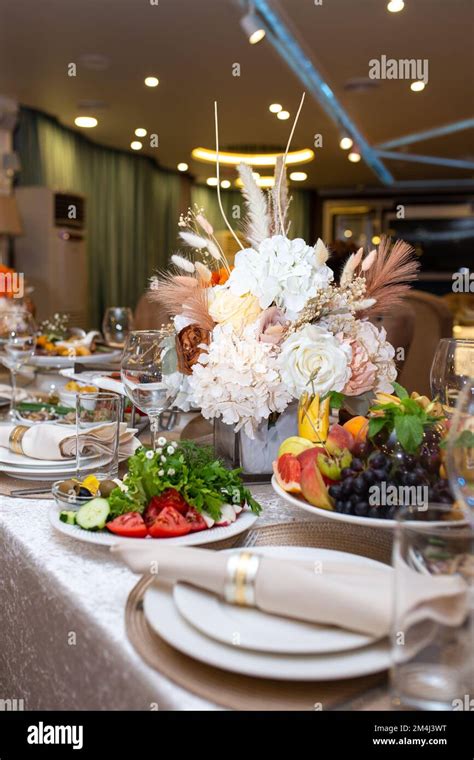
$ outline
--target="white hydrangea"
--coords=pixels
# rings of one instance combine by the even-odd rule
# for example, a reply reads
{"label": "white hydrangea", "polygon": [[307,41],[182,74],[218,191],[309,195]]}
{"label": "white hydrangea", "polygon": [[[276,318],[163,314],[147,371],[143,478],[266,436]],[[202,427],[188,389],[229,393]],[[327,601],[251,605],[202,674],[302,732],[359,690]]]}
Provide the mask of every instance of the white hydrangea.
{"label": "white hydrangea", "polygon": [[318,264],[314,247],[308,246],[302,238],[291,240],[278,234],[262,241],[257,250],[251,248],[238,252],[235,257],[234,267],[227,284],[233,294],[241,296],[250,292],[258,298],[261,308],[265,309],[274,303],[281,308],[289,319],[295,319],[309,298],[315,295],[317,290],[326,289],[333,278],[333,271],[325,264]]}
{"label": "white hydrangea", "polygon": [[255,432],[259,424],[268,418],[272,412],[283,412],[290,401],[291,397],[282,381],[277,365],[275,347],[258,340],[255,324],[246,328],[242,335],[236,335],[229,324],[214,328],[211,343],[207,351],[202,353],[189,378],[189,383],[194,402],[201,407],[203,416],[208,419],[221,418],[224,423],[235,426],[236,431],[242,429],[250,438],[254,438]]}

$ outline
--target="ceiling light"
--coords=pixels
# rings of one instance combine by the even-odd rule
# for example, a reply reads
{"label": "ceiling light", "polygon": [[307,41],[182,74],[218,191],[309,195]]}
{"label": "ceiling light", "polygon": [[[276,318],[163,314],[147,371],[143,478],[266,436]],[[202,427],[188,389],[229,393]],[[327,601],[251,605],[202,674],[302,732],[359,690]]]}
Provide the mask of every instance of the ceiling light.
{"label": "ceiling light", "polygon": [[[256,183],[259,187],[264,188],[269,188],[274,186],[274,176],[260,176],[255,178]],[[242,188],[243,186],[242,179],[238,178],[235,183],[237,187]]]}
{"label": "ceiling light", "polygon": [[147,130],[143,128],[139,128],[135,129],[135,135],[138,137],[145,137],[147,134]]}
{"label": "ceiling light", "polygon": [[221,188],[226,189],[227,189],[231,186],[231,182],[230,181],[226,179],[227,180],[222,180],[220,184]]}
{"label": "ceiling light", "polygon": [[143,146],[141,142],[139,141],[132,141],[130,145],[131,149],[136,151],[141,150]]}
{"label": "ceiling light", "polygon": [[352,230],[348,229],[346,229],[343,234],[345,238],[349,238],[352,237]]}
{"label": "ceiling light", "polygon": [[357,150],[352,150],[348,155],[348,160],[354,163],[360,162],[361,158],[360,154]]}
{"label": "ceiling light", "polygon": [[371,239],[372,244],[377,245],[381,242],[381,239],[379,235],[373,235]]}
{"label": "ceiling light", "polygon": [[87,116],[79,116],[75,118],[75,125],[79,127],[86,128],[92,128],[97,126],[98,122],[95,117]]}
{"label": "ceiling light", "polygon": [[[236,166],[241,163],[246,163],[252,166],[268,167],[275,166],[277,158],[281,156],[281,152],[263,153],[241,153],[226,151],[219,151],[219,160],[220,164],[225,165]],[[290,151],[287,156],[286,164],[290,165],[306,163],[314,159],[314,152],[310,149],[306,148],[300,150]],[[192,157],[197,160],[209,163],[216,163],[216,150],[199,147],[192,150]]]}
{"label": "ceiling light", "polygon": [[422,81],[415,81],[411,83],[410,88],[412,91],[417,92],[423,91],[425,87],[425,83]]}
{"label": "ceiling light", "polygon": [[302,181],[306,180],[308,175],[304,172],[296,171],[295,172],[291,172],[289,176],[289,179],[293,181]]}
{"label": "ceiling light", "polygon": [[342,150],[349,150],[353,145],[353,139],[348,136],[342,136],[340,140],[339,145]]}
{"label": "ceiling light", "polygon": [[285,120],[289,119],[290,115],[290,113],[289,112],[285,110],[282,110],[277,113],[277,118],[281,120]]}
{"label": "ceiling light", "polygon": [[147,87],[151,87],[152,88],[157,87],[159,83],[159,79],[153,76],[149,76],[145,78],[144,82]]}
{"label": "ceiling light", "polygon": [[187,163],[183,162],[179,162],[177,166],[177,169],[182,172],[186,172],[188,169],[189,168]]}
{"label": "ceiling light", "polygon": [[404,0],[390,0],[387,5],[387,9],[389,12],[396,13],[404,9]]}
{"label": "ceiling light", "polygon": [[217,177],[210,177],[206,179],[206,184],[210,186],[217,186],[218,182]]}
{"label": "ceiling light", "polygon": [[279,113],[282,109],[282,108],[281,104],[275,103],[274,103],[269,106],[269,110],[270,112],[275,114]]}
{"label": "ceiling light", "polygon": [[256,44],[264,38],[266,33],[257,15],[253,12],[249,12],[242,18],[240,22],[243,29],[247,35],[249,43],[253,45]]}

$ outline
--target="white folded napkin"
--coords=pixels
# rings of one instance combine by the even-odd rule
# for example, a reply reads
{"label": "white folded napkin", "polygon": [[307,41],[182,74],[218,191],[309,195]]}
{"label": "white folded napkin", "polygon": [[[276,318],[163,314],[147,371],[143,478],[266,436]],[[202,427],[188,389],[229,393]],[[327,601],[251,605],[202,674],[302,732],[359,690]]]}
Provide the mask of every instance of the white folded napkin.
{"label": "white folded napkin", "polygon": [[[76,456],[76,434],[75,427],[68,429],[63,426],[40,423],[35,423],[25,433],[21,441],[21,445],[24,455],[38,460],[57,460],[68,459]],[[79,437],[80,453],[101,454],[107,454],[114,439],[116,429],[114,424],[103,424],[84,431]],[[119,444],[119,458],[124,459],[132,455],[141,444],[135,437],[136,429],[128,428],[126,423],[120,423]],[[9,436],[15,425],[2,425],[0,429],[0,446],[9,448]]]}
{"label": "white folded napkin", "polygon": [[[255,582],[256,607],[268,613],[319,624],[332,625],[377,637],[389,634],[393,613],[393,569],[383,564],[368,566],[352,560],[348,553],[346,561],[326,559],[321,563],[298,562],[261,556]],[[161,545],[148,541],[138,547],[120,543],[110,548],[136,573],[157,572],[157,581],[185,582],[223,597],[226,580],[226,569],[229,555],[209,550]],[[466,584],[461,577],[425,576],[411,571],[406,603],[419,619],[436,619],[448,625],[458,625],[464,619],[466,602]]]}

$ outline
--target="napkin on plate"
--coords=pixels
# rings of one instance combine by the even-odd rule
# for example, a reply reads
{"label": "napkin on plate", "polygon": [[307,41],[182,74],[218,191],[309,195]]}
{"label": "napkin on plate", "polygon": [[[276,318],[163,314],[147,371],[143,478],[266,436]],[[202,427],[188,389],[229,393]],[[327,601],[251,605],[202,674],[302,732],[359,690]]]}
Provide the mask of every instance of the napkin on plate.
{"label": "napkin on plate", "polygon": [[[40,423],[34,423],[24,434],[21,440],[22,453],[28,457],[41,460],[60,460],[75,457],[76,453],[76,436],[75,427],[70,430],[62,426]],[[104,454],[108,453],[115,434],[115,424],[104,424],[87,429],[79,437],[81,453]],[[119,459],[130,457],[141,444],[135,437],[136,429],[128,428],[126,423],[120,423],[119,446]],[[12,425],[0,426],[0,446],[9,448],[9,437],[11,432],[16,426]]]}
{"label": "napkin on plate", "polygon": [[[379,638],[389,633],[393,614],[393,569],[383,564],[367,565],[354,561],[349,553],[346,560],[326,559],[320,563],[302,562],[261,556],[255,582],[256,607],[265,612],[318,624],[333,625]],[[110,548],[136,573],[157,572],[157,579],[170,583],[185,582],[223,597],[229,554],[202,549],[158,545],[147,540],[142,546],[131,546],[122,542]],[[405,602],[418,619],[434,619],[449,625],[459,625],[465,616],[466,584],[460,577],[423,576],[412,570]]]}

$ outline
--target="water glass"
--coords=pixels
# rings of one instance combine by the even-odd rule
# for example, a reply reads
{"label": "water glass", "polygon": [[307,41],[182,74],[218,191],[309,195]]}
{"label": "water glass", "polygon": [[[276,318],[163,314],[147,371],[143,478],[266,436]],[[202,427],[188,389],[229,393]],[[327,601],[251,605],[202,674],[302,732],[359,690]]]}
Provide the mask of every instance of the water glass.
{"label": "water glass", "polygon": [[116,348],[123,348],[125,344],[128,334],[132,331],[134,326],[133,321],[133,314],[131,309],[127,307],[120,307],[116,306],[107,308],[102,323],[102,330],[105,341],[110,346]]}
{"label": "water glass", "polygon": [[450,425],[448,439],[446,465],[451,487],[456,498],[465,509],[472,523],[474,523],[474,380],[470,380],[465,386],[458,399]]}
{"label": "water glass", "polygon": [[392,636],[392,666],[391,681],[392,695],[403,709],[438,710],[462,709],[474,693],[474,669],[473,646],[474,621],[473,606],[474,575],[473,530],[467,521],[452,519],[455,513],[446,505],[430,505],[427,511],[421,512],[414,507],[399,511],[393,553],[395,594]]}
{"label": "water glass", "polygon": [[36,325],[32,316],[27,310],[19,307],[15,307],[0,315],[0,361],[10,370],[12,391],[9,416],[13,421],[17,418],[16,401],[17,374],[21,368],[35,354],[36,338]]}
{"label": "water glass", "polygon": [[438,397],[448,413],[453,412],[459,395],[468,381],[474,377],[474,340],[457,340],[453,338],[440,339],[432,364],[430,377],[432,398]]}
{"label": "water glass", "polygon": [[123,409],[123,397],[118,394],[100,391],[88,393],[78,393],[76,397],[76,461],[77,477],[82,481],[88,474],[95,474],[100,480],[111,479],[118,477],[119,451],[119,442]]}

